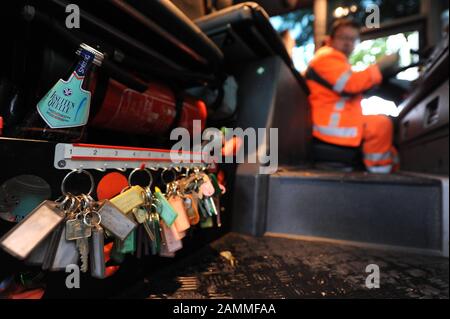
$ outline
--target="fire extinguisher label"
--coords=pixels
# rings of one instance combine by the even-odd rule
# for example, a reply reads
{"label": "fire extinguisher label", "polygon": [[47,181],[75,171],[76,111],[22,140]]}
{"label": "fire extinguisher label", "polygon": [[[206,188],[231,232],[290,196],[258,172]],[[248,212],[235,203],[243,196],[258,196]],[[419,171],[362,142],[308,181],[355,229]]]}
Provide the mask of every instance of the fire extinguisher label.
{"label": "fire extinguisher label", "polygon": [[90,102],[91,98],[91,93],[83,89],[82,84],[85,76],[79,77],[74,71],[68,81],[60,79],[45,96],[41,99],[37,105],[37,110],[46,123],[52,128],[64,128],[77,127],[86,125],[89,117]]}

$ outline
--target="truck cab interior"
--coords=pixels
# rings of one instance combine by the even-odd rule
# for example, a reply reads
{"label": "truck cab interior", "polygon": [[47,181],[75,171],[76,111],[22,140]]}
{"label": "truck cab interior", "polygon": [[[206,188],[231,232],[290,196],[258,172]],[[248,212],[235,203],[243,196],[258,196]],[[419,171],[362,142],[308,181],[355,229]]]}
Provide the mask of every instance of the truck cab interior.
{"label": "truck cab interior", "polygon": [[[192,230],[183,240],[183,248],[172,258],[127,256],[113,276],[100,280],[82,275],[82,289],[68,290],[64,285],[66,273],[41,271],[38,267],[26,265],[4,251],[0,251],[0,296],[26,298],[26,291],[40,291],[39,298],[352,298],[448,298],[449,214],[448,188],[449,150],[448,2],[427,0],[399,1],[397,7],[386,1],[378,1],[381,17],[378,28],[364,27],[355,53],[351,58],[355,67],[365,68],[388,50],[401,50],[401,64],[376,87],[365,94],[362,110],[368,114],[387,114],[395,126],[394,142],[401,158],[401,171],[391,174],[372,174],[365,171],[361,147],[345,147],[326,143],[314,137],[309,94],[304,72],[316,49],[320,47],[334,18],[348,16],[365,21],[370,14],[364,1],[282,0],[241,1],[199,0],[111,0],[107,1],[23,0],[5,2],[0,21],[5,46],[2,50],[3,66],[0,71],[0,129],[0,185],[0,215],[8,212],[6,188],[16,176],[37,176],[48,184],[47,199],[61,196],[61,182],[68,171],[55,168],[55,147],[58,141],[28,133],[26,118],[38,101],[72,66],[74,53],[83,42],[102,52],[105,58],[88,85],[92,93],[90,114],[84,137],[79,143],[120,147],[170,149],[174,144],[169,131],[198,116],[187,105],[191,100],[202,101],[207,113],[201,128],[277,129],[277,147],[269,134],[256,142],[256,154],[277,153],[277,169],[269,174],[263,172],[268,165],[258,157],[252,162],[252,151],[244,147],[245,162],[217,164],[224,177],[227,192],[221,197],[222,226]],[[119,110],[124,101],[115,95],[130,91],[137,95],[148,91],[150,87],[173,100],[174,119],[161,118],[149,127],[141,130],[142,113],[137,107]],[[363,289],[366,264],[384,264],[386,284],[376,291]],[[67,28],[69,3],[80,7],[80,28]],[[296,37],[296,47],[291,57],[279,33],[287,29]],[[1,217],[0,235],[7,233],[16,223]],[[98,184],[105,172],[93,170],[94,181]],[[86,187],[81,181],[73,190]],[[396,280],[403,284],[395,291]]]}

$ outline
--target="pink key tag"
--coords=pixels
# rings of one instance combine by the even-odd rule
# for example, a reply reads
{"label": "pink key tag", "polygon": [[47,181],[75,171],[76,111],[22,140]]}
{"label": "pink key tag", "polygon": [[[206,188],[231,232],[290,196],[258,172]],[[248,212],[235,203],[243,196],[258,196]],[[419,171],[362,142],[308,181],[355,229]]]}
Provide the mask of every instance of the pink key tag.
{"label": "pink key tag", "polygon": [[215,193],[215,189],[209,177],[205,174],[203,177],[204,184],[203,182],[199,189],[199,190],[202,194],[204,196],[210,197],[214,195]]}
{"label": "pink key tag", "polygon": [[183,248],[183,245],[181,240],[176,238],[170,228],[163,222],[161,224],[163,239],[163,243],[165,243],[166,244],[161,246],[161,251],[163,252],[165,251],[169,253],[174,253],[179,250]]}
{"label": "pink key tag", "polygon": [[186,236],[186,232],[183,231],[183,232],[178,231],[178,230],[175,225],[172,225],[170,228],[170,230],[173,236],[176,240],[181,240]]}

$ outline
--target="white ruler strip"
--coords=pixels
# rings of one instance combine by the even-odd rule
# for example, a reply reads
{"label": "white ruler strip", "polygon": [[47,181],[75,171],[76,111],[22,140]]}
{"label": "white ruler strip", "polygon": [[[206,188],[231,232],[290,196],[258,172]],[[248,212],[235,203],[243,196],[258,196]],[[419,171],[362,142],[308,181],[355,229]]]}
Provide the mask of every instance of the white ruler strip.
{"label": "white ruler strip", "polygon": [[154,167],[158,168],[167,167],[192,167],[207,166],[209,161],[200,153],[193,153],[187,152],[178,154],[170,151],[161,150],[121,147],[113,147],[90,145],[56,144],[54,166],[58,169],[120,169],[140,168],[143,164],[147,167]]}

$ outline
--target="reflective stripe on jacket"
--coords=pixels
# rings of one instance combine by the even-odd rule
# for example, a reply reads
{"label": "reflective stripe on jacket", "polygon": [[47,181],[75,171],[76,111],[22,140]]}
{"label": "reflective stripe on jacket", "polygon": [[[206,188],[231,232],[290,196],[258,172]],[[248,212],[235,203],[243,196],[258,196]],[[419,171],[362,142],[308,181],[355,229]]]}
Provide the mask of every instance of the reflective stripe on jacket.
{"label": "reflective stripe on jacket", "polygon": [[325,46],[318,50],[310,64],[306,73],[307,83],[311,92],[309,99],[312,109],[313,125],[313,135],[318,138],[326,142],[339,145],[356,147],[361,144],[363,123],[361,105],[362,93],[381,83],[382,79],[381,73],[377,65],[372,65],[363,71],[357,72],[353,72],[346,56],[341,52],[329,46]]}

